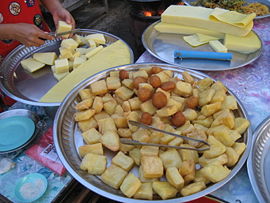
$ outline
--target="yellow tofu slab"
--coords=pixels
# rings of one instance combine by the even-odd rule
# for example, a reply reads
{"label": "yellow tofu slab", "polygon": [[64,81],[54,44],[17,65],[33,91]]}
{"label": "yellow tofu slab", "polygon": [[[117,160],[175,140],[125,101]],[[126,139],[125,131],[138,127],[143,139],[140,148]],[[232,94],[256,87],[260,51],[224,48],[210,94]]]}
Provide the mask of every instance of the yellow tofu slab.
{"label": "yellow tofu slab", "polygon": [[200,46],[208,43],[207,41],[205,42],[206,41],[203,42],[199,41],[199,40],[196,35],[192,35],[188,36],[184,36],[183,39],[183,40],[189,44],[190,45],[194,47]]}
{"label": "yellow tofu slab", "polygon": [[68,49],[73,50],[77,48],[79,44],[73,39],[71,38],[67,39],[62,40],[61,45],[61,47]]}
{"label": "yellow tofu slab", "polygon": [[103,46],[99,45],[101,46],[96,47],[92,49],[84,55],[87,57],[88,58],[92,57],[96,54],[103,49]]}
{"label": "yellow tofu slab", "polygon": [[212,40],[214,41],[209,41],[209,44],[213,50],[214,49],[216,52],[220,52],[227,53],[227,49],[221,42],[217,40]]}
{"label": "yellow tofu slab", "polygon": [[226,34],[225,37],[224,42],[225,48],[226,46],[228,50],[234,51],[247,54],[250,53],[254,52],[261,48],[261,42],[256,34],[252,31],[249,34],[244,37],[240,37],[229,34]]}
{"label": "yellow tofu slab", "polygon": [[42,63],[49,65],[54,65],[54,62],[57,57],[56,53],[54,52],[46,52],[44,53],[34,53],[33,56],[34,59]]}
{"label": "yellow tofu slab", "polygon": [[53,72],[53,75],[55,78],[56,79],[59,81],[61,80],[69,74],[69,72],[57,73]]}
{"label": "yellow tofu slab", "polygon": [[161,22],[154,26],[155,30],[156,30],[161,33],[166,33],[183,34],[194,34],[199,33],[211,36],[216,37],[220,39],[224,38],[224,33],[214,31],[206,29],[190,26],[191,25],[185,26],[187,25],[172,24]]}
{"label": "yellow tofu slab", "polygon": [[96,33],[98,34],[91,34],[86,36],[87,41],[88,40],[91,39],[95,41],[96,43],[96,44],[100,45],[101,44],[106,44],[106,40],[103,34]]}
{"label": "yellow tofu slab", "polygon": [[61,102],[70,91],[79,83],[85,79],[98,72],[111,67],[127,64],[129,64],[131,61],[129,49],[126,44],[119,40],[105,48],[94,56],[81,65],[53,87],[41,98],[40,102]]}
{"label": "yellow tofu slab", "polygon": [[[66,32],[71,30],[72,29],[72,25],[70,24],[65,23],[67,22],[62,21],[58,21],[58,26],[56,32],[57,33]],[[68,38],[69,34],[65,35],[61,36],[64,38]]]}
{"label": "yellow tofu slab", "polygon": [[55,64],[54,69],[55,73],[65,73],[69,71],[69,64],[67,59],[57,59],[56,61],[55,59]]}
{"label": "yellow tofu slab", "polygon": [[221,30],[225,33],[237,36],[246,36],[251,30],[253,26],[253,21],[250,22],[246,27],[242,28],[237,27],[223,22],[210,20],[209,17],[210,15],[213,11],[213,9],[201,7],[193,6],[189,6],[171,5],[162,13],[161,18],[161,22],[173,24],[176,24],[188,26],[192,25],[192,26],[204,29],[208,29],[213,31],[220,32]]}
{"label": "yellow tofu slab", "polygon": [[32,73],[40,69],[45,66],[45,64],[35,60],[36,59],[30,58],[28,58],[21,61],[21,63],[22,67],[26,70]]}

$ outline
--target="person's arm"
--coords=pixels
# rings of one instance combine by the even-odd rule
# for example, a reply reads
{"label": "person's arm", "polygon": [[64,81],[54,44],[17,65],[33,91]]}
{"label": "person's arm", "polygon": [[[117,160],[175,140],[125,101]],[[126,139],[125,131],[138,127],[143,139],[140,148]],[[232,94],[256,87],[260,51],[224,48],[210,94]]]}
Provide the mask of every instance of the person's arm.
{"label": "person's arm", "polygon": [[60,0],[42,0],[43,5],[47,8],[50,13],[52,14],[56,28],[58,27],[58,22],[59,20],[64,21],[67,23],[72,25],[72,28],[75,28],[75,21],[72,16],[62,5],[59,1]]}
{"label": "person's arm", "polygon": [[15,24],[0,24],[0,40],[16,40],[20,42],[26,46],[39,46],[45,43],[44,39],[45,40],[51,40],[54,38],[53,37],[49,35],[49,34],[41,30],[36,26],[32,24],[22,23],[17,23]]}

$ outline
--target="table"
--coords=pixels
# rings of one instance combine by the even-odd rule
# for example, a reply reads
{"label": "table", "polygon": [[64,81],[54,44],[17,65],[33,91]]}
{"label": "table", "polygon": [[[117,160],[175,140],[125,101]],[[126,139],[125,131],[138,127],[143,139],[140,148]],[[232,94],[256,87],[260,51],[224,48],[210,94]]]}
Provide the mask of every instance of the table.
{"label": "table", "polygon": [[[234,70],[222,71],[204,71],[204,73],[217,80],[221,81],[240,99],[248,113],[248,118],[251,122],[251,128],[253,132],[261,122],[270,115],[270,39],[269,35],[270,31],[270,22],[269,18],[258,20],[255,21],[254,29],[261,38],[263,42],[263,54],[259,59],[248,65]],[[236,202],[239,203],[243,202],[248,203],[254,203],[258,202],[254,193],[248,177],[246,164],[233,179],[221,188],[213,193],[211,194],[230,203]],[[149,52],[145,51],[139,58],[136,63],[150,62],[163,63],[161,61],[151,55]]]}

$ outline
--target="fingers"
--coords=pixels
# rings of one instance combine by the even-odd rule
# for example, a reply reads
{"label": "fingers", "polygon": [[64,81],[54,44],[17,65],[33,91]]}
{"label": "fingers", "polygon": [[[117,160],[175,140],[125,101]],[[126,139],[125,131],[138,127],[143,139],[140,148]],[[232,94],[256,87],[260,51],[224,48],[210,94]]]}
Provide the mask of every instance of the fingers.
{"label": "fingers", "polygon": [[54,38],[54,37],[50,35],[46,32],[40,32],[38,37],[44,40],[53,40]]}

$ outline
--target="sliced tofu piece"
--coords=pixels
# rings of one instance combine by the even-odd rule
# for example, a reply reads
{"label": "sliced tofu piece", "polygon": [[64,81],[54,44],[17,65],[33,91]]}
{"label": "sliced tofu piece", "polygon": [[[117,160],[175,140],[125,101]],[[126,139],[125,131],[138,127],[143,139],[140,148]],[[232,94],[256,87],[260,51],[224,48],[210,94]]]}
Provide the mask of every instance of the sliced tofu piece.
{"label": "sliced tofu piece", "polygon": [[[70,24],[65,23],[67,22],[62,21],[58,21],[58,26],[56,32],[57,33],[66,32],[71,30],[72,29],[72,25]],[[69,34],[65,35],[62,35],[63,38],[68,38],[69,36]]]}
{"label": "sliced tofu piece", "polygon": [[59,73],[57,73],[53,72],[53,75],[55,78],[56,79],[59,81],[61,80],[69,74],[69,72]]}
{"label": "sliced tofu piece", "polygon": [[66,39],[62,40],[61,45],[61,47],[71,50],[72,50],[76,49],[79,45],[74,39],[70,38],[68,39]]}
{"label": "sliced tofu piece", "polygon": [[74,53],[74,50],[72,50],[62,47],[60,47],[59,50],[60,54],[59,58],[72,58]]}
{"label": "sliced tofu piece", "polygon": [[56,53],[54,52],[46,52],[44,53],[34,53],[33,56],[34,59],[42,63],[49,65],[54,65],[54,62],[57,57]]}
{"label": "sliced tofu piece", "polygon": [[95,33],[97,34],[91,34],[86,36],[87,41],[88,40],[91,39],[95,41],[97,45],[101,45],[102,43],[102,45],[106,44],[106,40],[103,34]]}
{"label": "sliced tofu piece", "polygon": [[55,73],[65,73],[69,71],[69,64],[67,59],[58,59],[56,60],[55,61],[55,68],[54,66]]}
{"label": "sliced tofu piece", "polygon": [[80,65],[86,61],[86,59],[84,57],[76,56],[74,59],[73,65],[73,69],[75,69]]}
{"label": "sliced tofu piece", "polygon": [[227,49],[220,41],[216,40],[211,40],[213,41],[209,41],[209,45],[217,52],[222,52],[227,53]]}
{"label": "sliced tofu piece", "polygon": [[87,42],[88,40],[88,44],[90,48],[95,48],[97,46],[95,41],[92,39],[88,39]]}
{"label": "sliced tofu piece", "polygon": [[36,59],[34,59],[30,57],[30,58],[25,59],[21,61],[21,64],[24,69],[32,73],[40,69],[45,66],[45,64],[35,60]]}

